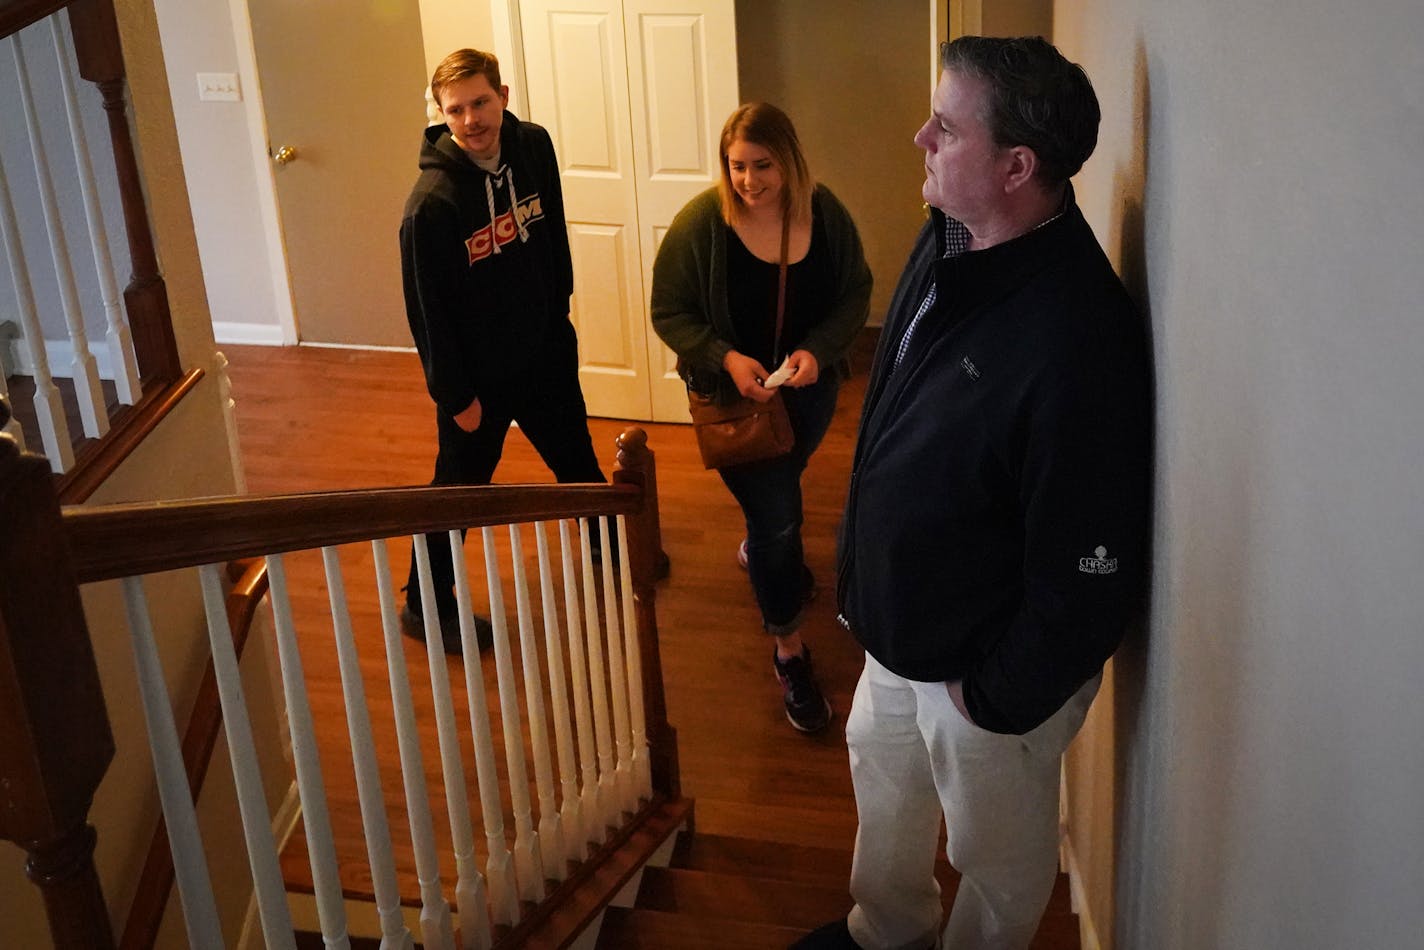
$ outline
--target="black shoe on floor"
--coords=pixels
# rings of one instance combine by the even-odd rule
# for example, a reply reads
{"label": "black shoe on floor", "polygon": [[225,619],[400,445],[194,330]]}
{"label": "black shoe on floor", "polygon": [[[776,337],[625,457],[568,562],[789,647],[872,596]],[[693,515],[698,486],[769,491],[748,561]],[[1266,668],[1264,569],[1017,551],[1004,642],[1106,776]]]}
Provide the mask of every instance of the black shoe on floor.
{"label": "black shoe on floor", "polygon": [[[849,932],[847,917],[819,927],[788,946],[787,950],[863,950]],[[935,939],[926,945],[925,950],[933,950],[938,943]]]}
{"label": "black shoe on floor", "polygon": [[860,946],[850,935],[847,918],[843,918],[821,926],[789,945],[788,950],[861,950]]}
{"label": "black shoe on floor", "polygon": [[[597,519],[590,521],[590,557],[593,564],[601,566],[603,562],[602,537]],[[609,544],[611,549],[612,565],[616,568],[620,566],[619,538],[617,520],[609,519]]]}
{"label": "black shoe on floor", "polygon": [[831,708],[816,682],[811,663],[810,647],[803,647],[803,654],[783,661],[773,649],[773,663],[777,678],[784,691],[784,703],[787,719],[797,730],[806,733],[815,733],[825,728],[832,718]]}
{"label": "black shoe on floor", "polygon": [[[458,618],[453,615],[441,615],[440,621],[442,648],[447,655],[462,655],[462,645]],[[403,635],[424,642],[426,638],[423,617],[405,604],[400,611],[400,622]],[[475,628],[476,641],[482,653],[490,649],[493,643],[492,623],[486,618],[477,614],[472,614]]]}

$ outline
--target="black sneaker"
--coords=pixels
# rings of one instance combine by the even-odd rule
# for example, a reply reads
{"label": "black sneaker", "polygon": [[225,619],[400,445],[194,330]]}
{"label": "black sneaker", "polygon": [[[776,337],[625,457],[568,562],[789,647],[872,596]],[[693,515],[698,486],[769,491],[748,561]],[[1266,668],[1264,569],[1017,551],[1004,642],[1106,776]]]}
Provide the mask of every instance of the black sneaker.
{"label": "black sneaker", "polygon": [[[601,566],[603,562],[602,537],[599,525],[596,519],[590,522],[590,557],[593,564]],[[611,549],[612,564],[616,568],[620,566],[618,526],[616,520],[610,520],[609,527],[609,542]]]}
{"label": "black sneaker", "polygon": [[815,681],[809,647],[803,647],[802,656],[783,660],[773,650],[773,663],[777,678],[784,691],[784,703],[787,719],[797,730],[806,733],[817,733],[828,724],[832,716],[831,708]]}
{"label": "black sneaker", "polygon": [[[453,615],[442,615],[440,619],[442,648],[447,655],[462,655],[462,647],[458,618]],[[399,615],[402,633],[407,636],[425,642],[425,633],[423,617],[404,604]],[[492,623],[486,618],[477,614],[473,614],[476,638],[481,653],[491,649],[493,642]]]}
{"label": "black sneaker", "polygon": [[817,928],[788,946],[788,950],[862,950],[850,934],[846,917]]}

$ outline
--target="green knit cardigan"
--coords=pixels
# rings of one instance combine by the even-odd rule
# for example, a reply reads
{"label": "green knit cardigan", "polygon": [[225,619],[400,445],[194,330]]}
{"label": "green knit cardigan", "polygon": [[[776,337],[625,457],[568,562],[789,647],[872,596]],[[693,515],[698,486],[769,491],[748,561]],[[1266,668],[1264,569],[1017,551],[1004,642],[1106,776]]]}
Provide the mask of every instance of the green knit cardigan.
{"label": "green knit cardigan", "polygon": [[[655,332],[678,355],[683,375],[699,392],[716,392],[719,401],[726,402],[737,395],[729,375],[721,368],[726,352],[738,346],[727,302],[727,229],[721,217],[719,196],[714,186],[695,197],[675,217],[661,243],[654,263],[650,318]],[[872,280],[857,230],[846,208],[825,185],[817,185],[813,197],[814,216],[825,227],[835,280],[834,304],[801,341],[825,372],[848,373],[847,352],[868,318]]]}

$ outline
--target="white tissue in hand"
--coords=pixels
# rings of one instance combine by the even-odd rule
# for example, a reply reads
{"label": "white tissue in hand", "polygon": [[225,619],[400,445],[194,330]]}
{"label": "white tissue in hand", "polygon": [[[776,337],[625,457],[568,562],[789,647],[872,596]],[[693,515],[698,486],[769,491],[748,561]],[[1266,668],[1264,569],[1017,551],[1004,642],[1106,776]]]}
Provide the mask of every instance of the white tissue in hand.
{"label": "white tissue in hand", "polygon": [[766,379],[763,384],[765,388],[771,389],[779,387],[789,379],[795,372],[794,368],[789,364],[789,355],[777,370]]}

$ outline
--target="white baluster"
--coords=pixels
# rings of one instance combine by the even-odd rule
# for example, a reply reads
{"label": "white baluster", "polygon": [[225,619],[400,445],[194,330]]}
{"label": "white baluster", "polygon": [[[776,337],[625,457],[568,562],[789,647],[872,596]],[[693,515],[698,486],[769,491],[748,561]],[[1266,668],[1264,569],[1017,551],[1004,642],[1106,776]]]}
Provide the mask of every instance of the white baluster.
{"label": "white baluster", "polygon": [[295,768],[321,931],[327,948],[349,947],[346,915],[314,728],[294,626],[283,561],[280,555],[268,555],[266,559],[280,667],[292,738]]}
{"label": "white baluster", "polygon": [[596,804],[593,816],[597,822],[593,840],[601,845],[605,839],[608,826],[618,824],[619,803],[617,799],[615,783],[615,763],[609,719],[607,683],[597,606],[597,592],[592,563],[588,519],[580,519],[581,554],[587,647],[599,771]]}
{"label": "white baluster", "polygon": [[565,798],[565,838],[572,846],[571,859],[581,860],[588,856],[590,842],[603,840],[603,833],[597,810],[597,778],[595,745],[590,704],[590,693],[581,618],[581,600],[576,581],[575,550],[567,521],[560,521],[560,531],[571,683],[577,728],[578,754],[582,777],[582,793],[574,802],[572,815],[568,813],[570,802]]}
{"label": "white baluster", "polygon": [[621,642],[618,608],[618,589],[615,585],[613,571],[614,549],[611,543],[607,517],[599,517],[601,561],[611,698],[613,713],[617,760],[614,781],[615,796],[620,810],[630,812],[637,812],[637,792],[633,782],[631,740],[629,720],[625,657]]}
{"label": "white baluster", "polygon": [[637,795],[650,799],[652,792],[650,763],[646,735],[646,724],[640,642],[638,634],[636,604],[632,586],[627,537],[626,517],[620,514],[617,518],[620,579],[624,621],[623,628],[628,673],[634,785]]}
{"label": "white baluster", "polygon": [[488,854],[486,868],[495,923],[514,924],[519,916],[518,897],[513,860],[505,839],[503,813],[498,790],[498,773],[494,750],[479,646],[473,621],[473,610],[461,535],[458,530],[451,530],[449,536],[455,582],[467,695],[467,706],[470,714],[479,793]]}
{"label": "white baluster", "polygon": [[444,897],[438,863],[438,855],[420,744],[419,730],[412,701],[385,541],[375,540],[372,544],[388,671],[412,844],[422,901],[421,922],[422,945],[430,950],[449,950],[454,947],[453,925],[449,906]]}
{"label": "white baluster", "polygon": [[[494,649],[498,694],[515,832],[514,860],[520,896],[525,900],[538,901],[543,899],[545,891],[539,840],[533,824],[517,696],[493,530],[485,526],[482,532],[487,582],[494,636]],[[517,525],[510,525],[512,542],[518,550]]]}
{"label": "white baluster", "polygon": [[30,138],[30,144],[60,297],[73,351],[72,378],[85,434],[96,439],[108,432],[108,418],[96,361],[90,351],[59,208],[31,89],[22,46],[13,34],[10,39],[19,80],[19,91]]}
{"label": "white baluster", "polygon": [[[541,885],[545,877],[558,881],[566,877],[562,859],[563,848],[560,818],[556,804],[553,778],[552,753],[549,740],[539,653],[540,649],[533,627],[532,613],[520,538],[515,525],[510,525],[513,544],[512,557],[519,624],[523,679],[539,808],[538,839],[541,859],[547,856],[549,861],[541,861]],[[541,524],[535,523],[536,534],[542,543]]]}
{"label": "white baluster", "polygon": [[364,685],[336,547],[321,548],[332,620],[359,802],[376,907],[382,935],[380,950],[412,950],[415,940],[403,921],[391,842]]}
{"label": "white baluster", "polygon": [[241,454],[235,412],[235,401],[232,394],[231,380],[227,371],[230,362],[221,351],[214,353],[220,401],[223,416],[228,448],[234,479],[234,487],[237,494],[247,494],[244,467]]}
{"label": "white baluster", "polygon": [[268,947],[294,947],[294,933],[275,844],[243,689],[240,671],[226,610],[224,586],[219,565],[205,565],[199,569],[215,679],[218,689],[234,780],[264,936]]}
{"label": "white baluster", "polygon": [[[556,742],[559,765],[562,806],[560,821],[562,852],[555,852],[541,832],[541,842],[544,855],[555,855],[557,863],[550,876],[556,880],[563,880],[566,875],[568,861],[582,858],[583,831],[573,740],[562,640],[557,611],[555,589],[544,522],[538,522],[535,526],[549,674]],[[565,571],[565,590],[572,579],[570,571]]]}
{"label": "white baluster", "polygon": [[[60,392],[53,382],[29,276],[27,264],[3,161],[0,155],[0,235],[3,239],[18,306],[22,338],[31,362],[34,385],[33,404],[43,449],[55,473],[67,472],[74,464],[73,446]],[[13,34],[3,42],[16,45],[17,38]]]}
{"label": "white baluster", "polygon": [[[424,535],[414,535],[413,541],[421,595],[426,648],[435,712],[445,794],[456,863],[456,903],[462,942],[466,950],[488,950],[492,943],[485,880],[475,865],[473,839],[460,747],[442,642],[442,634],[430,568],[428,548]],[[488,885],[496,899],[496,916],[503,903],[502,891],[507,890],[493,874]],[[476,765],[480,766],[478,732],[476,746]],[[503,847],[502,831],[497,844]],[[462,619],[462,636],[466,622]],[[457,532],[455,548],[459,549]]]}
{"label": "white baluster", "polygon": [[164,818],[174,861],[174,869],[190,947],[223,945],[220,923],[167,688],[154,640],[149,611],[140,578],[128,577],[121,582],[148,736]]}
{"label": "white baluster", "polygon": [[54,15],[50,22],[59,68],[59,75],[76,162],[90,240],[106,318],[106,337],[117,395],[120,403],[133,406],[142,393],[137,361],[127,320],[121,305],[107,234],[95,184],[95,175],[72,78],[77,72],[72,59],[72,37],[66,17]]}

